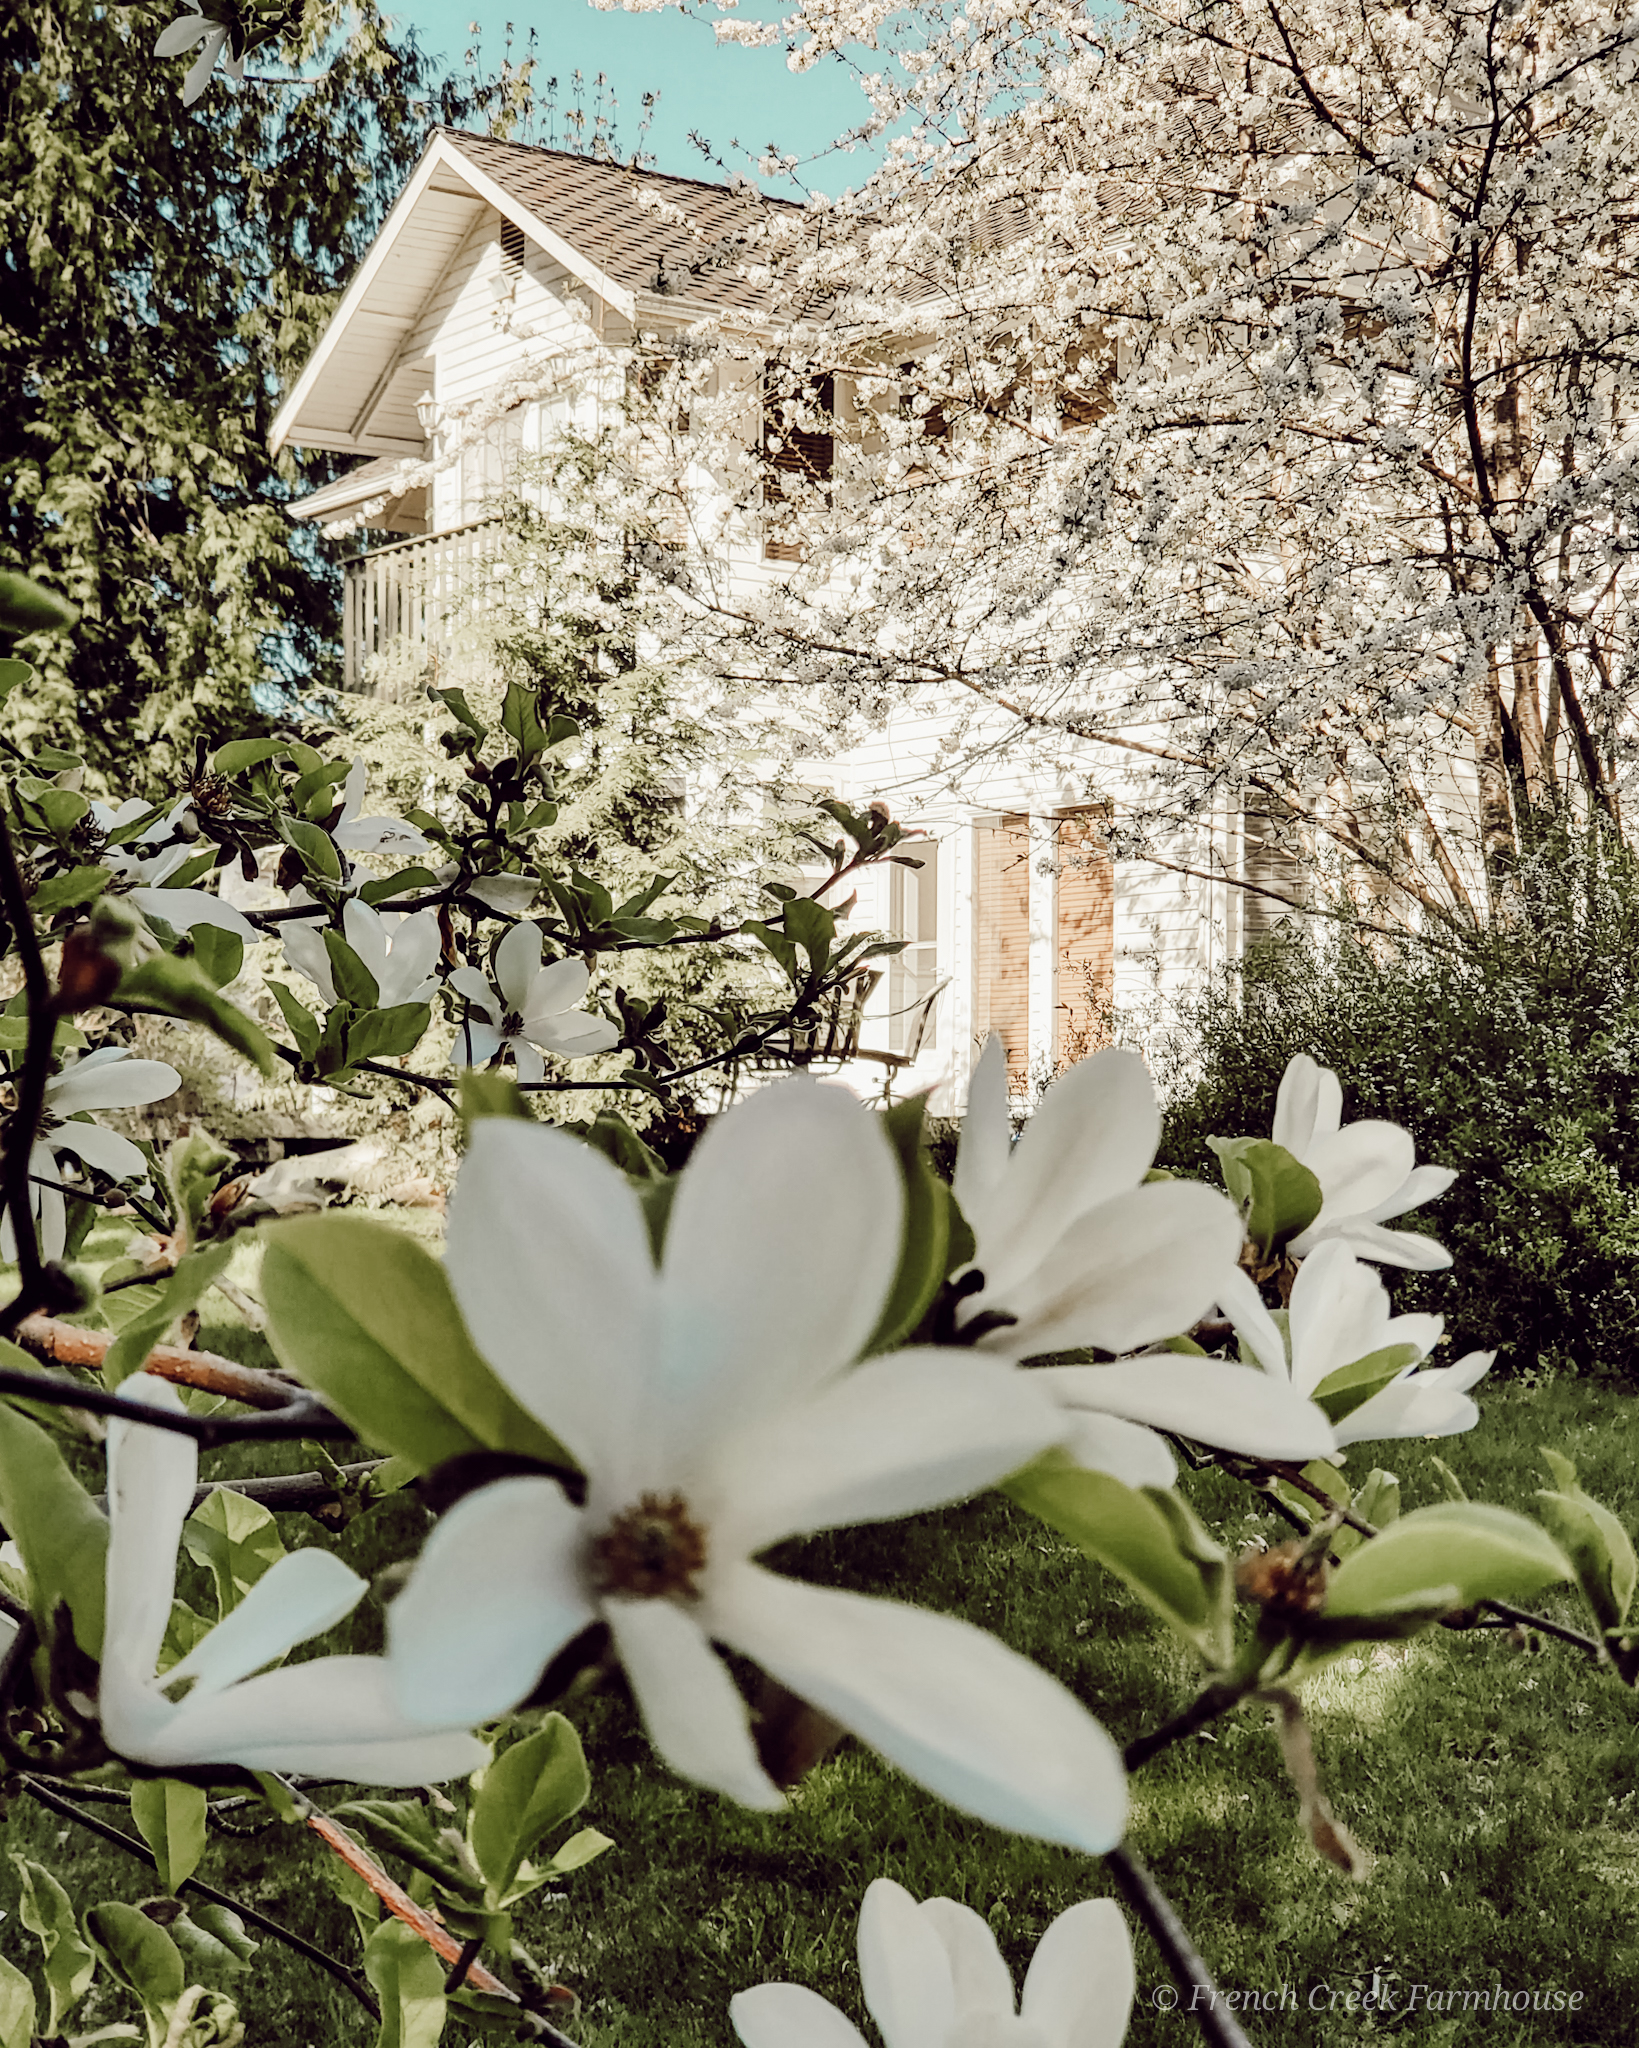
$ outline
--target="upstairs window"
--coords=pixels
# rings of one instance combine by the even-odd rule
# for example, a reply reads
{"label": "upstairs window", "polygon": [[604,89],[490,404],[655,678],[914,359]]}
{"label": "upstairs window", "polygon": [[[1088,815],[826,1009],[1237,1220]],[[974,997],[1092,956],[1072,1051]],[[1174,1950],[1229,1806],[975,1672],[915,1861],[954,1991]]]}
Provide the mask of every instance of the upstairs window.
{"label": "upstairs window", "polygon": [[[764,378],[763,417],[764,455],[770,467],[762,489],[768,526],[763,547],[765,560],[801,561],[805,551],[790,533],[790,514],[781,515],[782,498],[801,495],[805,486],[827,484],[833,475],[835,446],[833,431],[800,423],[817,418],[828,422],[835,417],[835,377],[828,373],[800,386],[774,368]],[[788,493],[784,481],[788,477],[799,484]]]}

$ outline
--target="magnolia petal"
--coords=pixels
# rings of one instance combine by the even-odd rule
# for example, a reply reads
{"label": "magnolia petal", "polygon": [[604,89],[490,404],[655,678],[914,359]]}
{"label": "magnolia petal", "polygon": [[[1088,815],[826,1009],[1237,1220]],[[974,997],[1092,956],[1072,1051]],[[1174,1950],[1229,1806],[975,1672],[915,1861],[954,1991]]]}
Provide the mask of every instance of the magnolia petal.
{"label": "magnolia petal", "polygon": [[1064,1686],[993,1638],[962,1620],[895,1603],[778,1578],[754,1565],[736,1564],[712,1575],[705,1626],[946,1802],[993,1825],[1102,1855],[1122,1837],[1127,1809],[1125,1778],[1116,1745]]}
{"label": "magnolia petal", "polygon": [[646,1428],[658,1428],[655,1381],[660,1296],[642,1210],[627,1180],[608,1159],[563,1133],[507,1118],[479,1119],[451,1201],[446,1268],[475,1342],[504,1383],[624,1505],[652,1481],[641,1443]]}
{"label": "magnolia petal", "polygon": [[184,1679],[194,1679],[202,1696],[237,1683],[265,1665],[277,1662],[299,1643],[328,1630],[352,1611],[369,1586],[330,1551],[309,1547],[281,1557],[188,1656],[164,1675],[167,1688]]}
{"label": "magnolia petal", "polygon": [[[112,1670],[151,1681],[170,1618],[179,1541],[197,1481],[197,1446],[186,1435],[117,1417],[109,1422],[107,1444],[110,1535],[107,1560],[104,1687]],[[184,1405],[171,1385],[141,1372],[128,1378],[120,1391],[126,1400],[179,1414]]]}
{"label": "magnolia petal", "polygon": [[526,910],[538,894],[541,886],[538,877],[507,874],[492,876],[467,884],[466,893],[500,916],[519,916]]}
{"label": "magnolia petal", "polygon": [[206,1762],[234,1763],[249,1769],[292,1771],[392,1786],[432,1782],[467,1773],[489,1760],[485,1747],[463,1728],[423,1729],[403,1713],[390,1686],[387,1658],[368,1656],[324,1657],[252,1678],[221,1693],[189,1696],[172,1713],[152,1752],[137,1760],[166,1765]]}
{"label": "magnolia petal", "polygon": [[48,1142],[53,1151],[68,1151],[114,1180],[124,1180],[143,1175],[149,1170],[149,1162],[134,1143],[120,1135],[95,1124],[71,1123],[50,1130]]}
{"label": "magnolia petal", "polygon": [[719,1554],[748,1555],[792,1534],[899,1517],[969,1497],[1024,1466],[1063,1435],[1064,1418],[1030,1375],[996,1360],[954,1349],[916,1349],[868,1362],[831,1383],[809,1400],[735,1428],[706,1452],[701,1504]]}
{"label": "magnolia petal", "polygon": [[522,1015],[525,1011],[532,987],[541,970],[542,936],[538,927],[525,921],[512,925],[502,938],[495,952],[493,963],[495,979],[508,1009]]}
{"label": "magnolia petal", "polygon": [[1299,1054],[1290,1061],[1279,1085],[1272,1129],[1272,1140],[1301,1160],[1317,1134],[1316,1125],[1319,1103],[1319,1077],[1323,1071],[1309,1054]]}
{"label": "magnolia petal", "polygon": [[762,1768],[751,1733],[749,1712],[724,1663],[713,1651],[698,1620],[668,1599],[606,1599],[603,1608],[653,1746],[676,1773],[757,1810],[782,1810],[785,1799]]}
{"label": "magnolia petal", "polygon": [[[894,1881],[878,1878],[868,1887],[860,1910],[858,1950],[864,2000],[888,2048],[947,2048],[958,2010],[950,1958],[936,1921],[926,1916],[911,1895]],[[1008,1985],[1008,2007],[1013,2003]]]}
{"label": "magnolia petal", "polygon": [[971,1077],[953,1177],[953,1190],[962,1212],[977,1237],[983,1224],[991,1220],[991,1206],[1004,1182],[1012,1146],[1005,1050],[1000,1035],[992,1032]]}
{"label": "magnolia petal", "polygon": [[1033,1376],[1048,1381],[1050,1390],[1063,1404],[1105,1412],[1233,1452],[1270,1459],[1305,1461],[1329,1455],[1334,1447],[1333,1429],[1320,1408],[1260,1368],[1178,1355],[1152,1354],[1111,1364],[1041,1368]]}
{"label": "magnolia petal", "polygon": [[1049,2048],[1120,2048],[1128,2026],[1136,1982],[1130,1931],[1118,1905],[1111,1899],[1084,1900],[1057,1917],[1043,1935],[1026,1973],[1020,2016],[1040,2032]]}
{"label": "magnolia petal", "polygon": [[390,950],[382,973],[378,976],[384,1008],[414,1001],[425,1000],[435,985],[435,971],[442,944],[436,912],[426,911],[404,916],[389,932]]}
{"label": "magnolia petal", "polygon": [[[175,57],[192,48],[211,31],[213,25],[196,9],[193,13],[180,16],[161,30],[154,43],[154,54],[161,58]],[[112,814],[108,829],[114,829],[141,814],[148,808],[140,799],[131,799]],[[94,809],[106,808],[98,805]]]}
{"label": "magnolia petal", "polygon": [[922,1918],[934,1927],[945,1949],[954,1989],[956,2009],[964,2018],[971,2014],[1011,2018],[1016,2010],[1013,1982],[989,1924],[971,1908],[950,1898],[936,1897],[924,1901],[918,1909]]}
{"label": "magnolia petal", "polygon": [[162,1061],[132,1058],[103,1062],[93,1055],[62,1072],[47,1088],[47,1105],[55,1115],[66,1117],[78,1112],[140,1106],[168,1097],[182,1085],[179,1070]]}
{"label": "magnolia petal", "polygon": [[663,1440],[681,1461],[733,1428],[778,1411],[854,1361],[875,1326],[898,1262],[903,1204],[898,1169],[877,1118],[843,1090],[794,1078],[761,1091],[708,1125],[679,1182],[668,1225],[662,1285],[666,1308],[663,1390],[667,1409]]}
{"label": "magnolia petal", "polygon": [[404,1587],[387,1609],[388,1654],[394,1696],[408,1723],[425,1729],[497,1718],[529,1694],[553,1653],[595,1618],[579,1573],[584,1521],[551,1480],[529,1476],[502,1479],[459,1500],[434,1527]]}
{"label": "magnolia petal", "polygon": [[1435,1383],[1440,1375],[1414,1373],[1383,1388],[1336,1426],[1339,1446],[1365,1441],[1451,1435],[1473,1428],[1480,1417],[1477,1405],[1468,1394]]}
{"label": "magnolia petal", "polygon": [[1066,1453],[1082,1469],[1104,1473],[1135,1489],[1147,1486],[1168,1489],[1177,1477],[1176,1461],[1163,1438],[1148,1428],[1112,1416],[1085,1410],[1065,1409],[1070,1431],[1061,1444]]}
{"label": "magnolia petal", "polygon": [[545,1067],[540,1052],[523,1036],[514,1036],[504,1041],[512,1054],[519,1083],[523,1085],[536,1085],[544,1079]]}
{"label": "magnolia petal", "polygon": [[1250,1277],[1238,1266],[1223,1274],[1217,1304],[1230,1320],[1238,1335],[1264,1370],[1281,1380],[1289,1379],[1290,1373],[1285,1341]]}
{"label": "magnolia petal", "polygon": [[770,1983],[743,1990],[731,1999],[728,2016],[744,2048],[868,2048],[863,2036],[832,2004],[810,1989],[792,1984]]}
{"label": "magnolia petal", "polygon": [[1217,1300],[1221,1277],[1234,1267],[1242,1242],[1241,1218],[1224,1195],[1199,1183],[1179,1181],[1139,1186],[1073,1221],[1035,1267],[1008,1295],[993,1296],[988,1286],[978,1302],[1013,1313],[1018,1324],[997,1330],[981,1340],[985,1347],[1023,1357],[1086,1346],[1119,1354],[1190,1328]]}
{"label": "magnolia petal", "polygon": [[1389,1341],[1390,1307],[1387,1292],[1374,1270],[1361,1264],[1342,1240],[1326,1240],[1304,1261],[1293,1286],[1289,1308],[1293,1385],[1306,1396],[1333,1372],[1382,1348]]}
{"label": "magnolia petal", "polygon": [[1303,1162],[1321,1183],[1323,1202],[1317,1224],[1366,1214],[1385,1199],[1394,1195],[1411,1173],[1415,1162],[1415,1145],[1410,1133],[1400,1126],[1380,1120],[1356,1121],[1312,1145]]}
{"label": "magnolia petal", "polygon": [[319,926],[294,922],[287,925],[282,936],[283,952],[288,963],[316,987],[327,1002],[334,1003],[336,998],[329,957]]}
{"label": "magnolia petal", "polygon": [[476,1006],[498,1024],[503,1014],[503,1007],[494,990],[482,974],[472,966],[463,966],[451,972],[447,978],[447,986]]}
{"label": "magnolia petal", "polygon": [[1367,1214],[1364,1220],[1379,1224],[1445,1194],[1459,1177],[1458,1170],[1425,1165],[1416,1167],[1395,1192]]}
{"label": "magnolia petal", "polygon": [[1041,1260],[1043,1247],[1077,1219],[1139,1186],[1153,1159],[1160,1135],[1160,1116],[1151,1079],[1141,1060],[1131,1052],[1108,1048],[1072,1066],[1052,1084],[1015,1145],[1003,1187],[993,1199],[984,1225],[974,1225],[979,1244],[974,1261],[985,1271],[988,1295],[1008,1303],[1012,1285]]}
{"label": "magnolia petal", "polygon": [[388,936],[379,913],[353,896],[343,906],[343,935],[347,944],[376,981],[379,989],[385,979],[389,954]]}
{"label": "magnolia petal", "polygon": [[1313,1231],[1294,1241],[1291,1250],[1302,1258],[1317,1244],[1334,1238],[1348,1245],[1358,1257],[1395,1268],[1427,1272],[1445,1270],[1453,1264],[1452,1255],[1434,1239],[1421,1233],[1386,1229],[1382,1225],[1355,1218],[1344,1218],[1317,1236]]}
{"label": "magnolia petal", "polygon": [[[156,917],[175,930],[190,930],[202,924],[228,931],[249,945],[259,937],[255,927],[239,912],[216,895],[197,888],[137,888],[130,891],[127,900],[146,917]],[[188,78],[205,68],[199,89],[201,92],[214,64],[215,52],[209,43]]]}
{"label": "magnolia petal", "polygon": [[1413,1344],[1425,1358],[1433,1350],[1444,1333],[1444,1316],[1425,1313],[1411,1313],[1392,1318],[1386,1328],[1383,1339],[1387,1345]]}
{"label": "magnolia petal", "polygon": [[620,1027],[605,1017],[574,1011],[565,1011],[548,1018],[526,1024],[526,1034],[539,1045],[561,1057],[585,1058],[610,1050],[618,1043],[621,1035]]}
{"label": "magnolia petal", "polygon": [[[60,1185],[53,1180],[52,1184],[36,1186],[32,1193],[37,1219],[38,1246],[42,1259],[48,1262],[62,1259],[66,1246],[66,1206]],[[31,1163],[38,1156],[47,1174],[51,1174],[57,1162],[43,1145],[31,1153]],[[8,1247],[8,1256],[14,1261],[16,1254],[14,1240]],[[8,1213],[7,1226],[9,1233],[10,1221]]]}
{"label": "magnolia petal", "polygon": [[574,1008],[584,998],[590,983],[590,971],[585,961],[576,955],[547,963],[534,974],[525,991],[525,1000],[519,1005],[527,1026],[556,1016],[561,1012]]}
{"label": "magnolia petal", "polygon": [[461,1066],[480,1067],[487,1065],[503,1043],[499,1031],[489,1022],[468,1020],[458,1026],[451,1052],[452,1062]]}

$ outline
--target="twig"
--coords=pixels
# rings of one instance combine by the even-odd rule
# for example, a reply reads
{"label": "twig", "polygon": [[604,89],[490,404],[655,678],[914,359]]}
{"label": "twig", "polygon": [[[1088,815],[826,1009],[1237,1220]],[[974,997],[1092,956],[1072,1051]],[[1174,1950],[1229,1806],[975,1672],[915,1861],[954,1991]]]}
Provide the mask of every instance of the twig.
{"label": "twig", "polygon": [[0,905],[21,955],[28,1015],[24,1060],[18,1083],[18,1101],[8,1126],[3,1163],[3,1208],[11,1220],[20,1275],[19,1293],[0,1315],[0,1337],[8,1336],[44,1295],[44,1267],[35,1228],[31,1192],[31,1158],[44,1108],[46,1085],[53,1052],[57,1012],[41,949],[21,880],[9,831],[0,817]]}
{"label": "twig", "polygon": [[[150,1352],[143,1369],[153,1376],[228,1398],[257,1409],[276,1411],[286,1406],[301,1389],[279,1376],[212,1353],[159,1345]],[[14,1331],[14,1340],[33,1355],[62,1366],[101,1370],[118,1334],[93,1331],[44,1315],[31,1315]]]}
{"label": "twig", "polygon": [[1119,1891],[1154,1940],[1181,1991],[1190,1992],[1186,2012],[1195,2019],[1204,2038],[1215,2048],[1252,2048],[1229,2009],[1173,1907],[1137,1854],[1122,1842],[1104,1858]]}
{"label": "twig", "polygon": [[1249,1686],[1232,1683],[1217,1683],[1206,1687],[1190,1705],[1149,1734],[1134,1739],[1123,1751],[1124,1768],[1131,1772],[1174,1743],[1195,1732],[1234,1707],[1246,1694]]}
{"label": "twig", "polygon": [[[223,1893],[191,1876],[178,1887],[179,1892],[193,1892],[206,1902],[221,1906],[334,1976],[374,2018],[380,2019],[380,2006],[369,1988],[349,1966],[252,1906]],[[144,1843],[79,1808],[72,1800],[44,1786],[28,1774],[19,1774],[16,1780],[36,1801],[62,1816],[67,1817],[156,1870],[158,1862]]]}
{"label": "twig", "polygon": [[11,1395],[130,1421],[192,1437],[204,1449],[246,1440],[351,1439],[353,1429],[320,1403],[297,1390],[281,1411],[242,1417],[197,1416],[138,1403],[99,1389],[13,1368],[0,1368],[0,1396]]}

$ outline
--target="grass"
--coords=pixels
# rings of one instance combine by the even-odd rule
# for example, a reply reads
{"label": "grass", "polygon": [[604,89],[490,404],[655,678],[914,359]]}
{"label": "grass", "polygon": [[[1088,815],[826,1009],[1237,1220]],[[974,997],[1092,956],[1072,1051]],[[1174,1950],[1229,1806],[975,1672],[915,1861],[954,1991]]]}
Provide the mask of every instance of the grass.
{"label": "grass", "polygon": [[[1410,1645],[1372,1649],[1312,1681],[1305,1697],[1332,1804],[1373,1861],[1361,1884],[1320,1863],[1297,1830],[1295,1800],[1262,1709],[1234,1715],[1147,1765],[1134,1779],[1131,1838],[1179,1907],[1221,1987],[1290,2001],[1241,2018],[1254,2043],[1329,2048],[1406,2037],[1427,2048],[1484,2040],[1489,2048],[1631,2048],[1639,1989],[1639,1716],[1634,1697],[1567,1647],[1496,1632],[1433,1632]],[[848,1742],[800,1785],[785,1816],[759,1817],[692,1789],[656,1767],[627,1696],[617,1687],[573,1703],[594,1771],[589,1820],[614,1838],[617,1849],[520,1914],[519,1933],[584,2000],[574,2034],[591,2048],[726,2048],[731,1994],[770,1977],[812,1984],[866,2027],[853,1951],[859,1899],[875,1875],[965,1900],[986,1916],[1017,1975],[1049,1921],[1070,1902],[1110,1889],[1098,1863],[964,1821]],[[782,1569],[965,1614],[1058,1674],[1124,1742],[1183,1707],[1196,1685],[1188,1658],[1150,1626],[1145,1610],[1054,1534],[994,1497],[931,1516],[788,1547]],[[1567,1380],[1485,1391],[1478,1431],[1437,1445],[1383,1445],[1353,1454],[1362,1477],[1375,1454],[1399,1475],[1407,1509],[1441,1497],[1430,1454],[1442,1454],[1475,1497],[1527,1508],[1543,1441],[1572,1454],[1590,1491],[1639,1528],[1639,1490],[1620,1396]],[[337,1953],[356,1956],[349,1915],[325,1886],[325,1854],[312,1838],[272,1825],[252,1840],[213,1840],[199,1875],[283,1918]],[[373,2027],[337,1986],[268,1945],[237,1988],[252,2048],[371,2042]],[[56,1869],[81,1904],[151,1891],[139,1868],[20,1798],[11,1805],[4,1843]],[[1254,1497],[1218,1474],[1185,1481],[1199,1509],[1232,1545],[1279,1533]],[[1156,2009],[1154,1994],[1171,1981],[1141,1934],[1132,2048],[1198,2039],[1188,2018]],[[18,1926],[15,1872],[0,1859],[0,1953],[35,1968],[38,1950]],[[1581,1995],[1577,2010],[1474,2011],[1471,2000],[1499,1983],[1508,1993]],[[125,2015],[120,1995],[100,1984],[76,2031]],[[346,1549],[365,1568],[380,1545],[369,1518],[349,1530]],[[1375,1985],[1391,1992],[1394,2012],[1347,2008]],[[206,1328],[199,1342],[245,1352],[244,1332]],[[443,2037],[456,2048],[483,2037],[457,2015]],[[319,1535],[315,1525],[286,1517],[287,1542]],[[223,1454],[209,1470],[242,1469],[244,1452]],[[1544,1609],[1581,1621],[1568,1596]],[[290,1445],[280,1468],[311,1462]]]}

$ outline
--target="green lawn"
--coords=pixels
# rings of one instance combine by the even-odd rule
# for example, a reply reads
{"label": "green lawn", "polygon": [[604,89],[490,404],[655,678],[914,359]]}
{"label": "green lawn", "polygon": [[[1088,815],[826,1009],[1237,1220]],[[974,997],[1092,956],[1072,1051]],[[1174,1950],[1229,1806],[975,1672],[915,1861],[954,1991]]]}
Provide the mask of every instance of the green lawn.
{"label": "green lawn", "polygon": [[[1437,1630],[1412,1645],[1372,1651],[1310,1683],[1307,1695],[1317,1749],[1336,1811],[1374,1861],[1362,1884],[1319,1862],[1295,1828],[1295,1803],[1262,1709],[1246,1710],[1148,1764],[1135,1778],[1132,1840],[1176,1902],[1222,1987],[1289,2000],[1242,2021],[1253,2042],[1331,2047],[1403,2036],[1423,2044],[1633,2044],[1639,2024],[1639,1711],[1632,1696],[1565,1646]],[[612,1690],[571,1703],[594,1769],[589,1820],[615,1839],[617,1849],[521,1916],[520,1932],[584,2001],[574,2033],[591,2048],[685,2048],[730,2042],[726,2006],[734,1990],[772,1976],[810,1983],[862,2021],[853,1951],[859,1898],[874,1875],[964,1899],[986,1915],[1018,1972],[1050,1918],[1078,1898],[1109,1889],[1099,1864],[965,1822],[847,1743],[801,1785],[786,1816],[759,1817],[697,1792],[657,1769],[625,1695]],[[902,1524],[794,1545],[778,1562],[814,1579],[916,1598],[981,1623],[1062,1676],[1125,1742],[1186,1704],[1195,1683],[1186,1657],[1158,1635],[1137,1603],[1043,1526],[995,1498]],[[1564,1383],[1482,1389],[1482,1424],[1469,1438],[1376,1448],[1412,1508],[1440,1497],[1429,1454],[1438,1449],[1475,1497],[1528,1506],[1540,1440],[1571,1452],[1587,1488],[1639,1527],[1639,1497],[1625,1403],[1611,1392]],[[276,1913],[335,1951],[352,1953],[349,1915],[323,1888],[319,1844],[273,1825],[253,1840],[213,1842],[199,1875]],[[251,2045],[371,2041],[366,2016],[311,1968],[267,1947],[239,1991]],[[5,1847],[26,1849],[68,1878],[80,1899],[144,1896],[143,1873],[21,1799],[11,1806]],[[1217,1474],[1186,1481],[1198,1508],[1234,1544],[1281,1533],[1250,1494]],[[1150,1995],[1170,1981],[1142,1935],[1132,2044],[1186,2043],[1198,2036],[1186,2017],[1157,2010]],[[1461,1993],[1506,1992],[1580,1998],[1578,2009],[1463,2013]],[[37,1954],[17,1923],[14,1872],[0,1863],[0,1949],[27,1967]],[[1417,1984],[1422,2010],[1388,2015],[1346,2008],[1375,1981],[1403,2008]],[[77,2030],[122,2016],[119,1995],[106,1992]],[[482,2037],[459,2017],[444,2036],[456,2048]],[[371,1530],[356,1524],[348,1547],[367,1565]],[[1458,1994],[1456,2010],[1428,2012],[1430,1994]]]}

